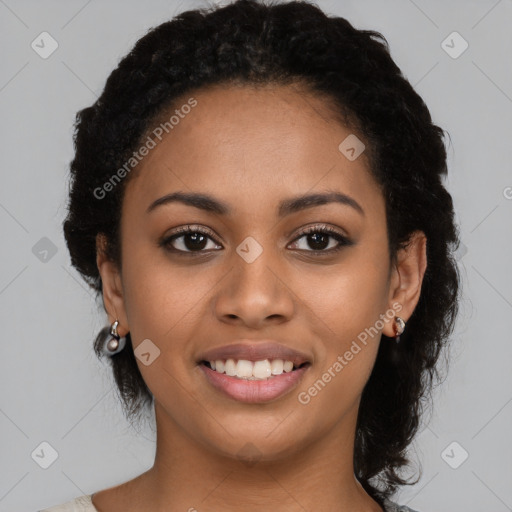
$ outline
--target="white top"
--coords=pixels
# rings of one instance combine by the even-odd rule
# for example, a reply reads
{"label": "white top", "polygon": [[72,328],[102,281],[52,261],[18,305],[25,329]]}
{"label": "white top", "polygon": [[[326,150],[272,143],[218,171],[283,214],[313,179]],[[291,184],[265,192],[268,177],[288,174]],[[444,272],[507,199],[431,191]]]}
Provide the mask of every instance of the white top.
{"label": "white top", "polygon": [[37,512],[98,512],[92,503],[92,494],[90,495],[84,495],[62,504],[53,506],[42,510]]}
{"label": "white top", "polygon": [[[92,494],[90,495],[83,495],[65,503],[44,509],[37,512],[99,512],[92,503]],[[392,501],[386,500],[384,504],[386,512],[418,512],[406,506],[400,506]]]}

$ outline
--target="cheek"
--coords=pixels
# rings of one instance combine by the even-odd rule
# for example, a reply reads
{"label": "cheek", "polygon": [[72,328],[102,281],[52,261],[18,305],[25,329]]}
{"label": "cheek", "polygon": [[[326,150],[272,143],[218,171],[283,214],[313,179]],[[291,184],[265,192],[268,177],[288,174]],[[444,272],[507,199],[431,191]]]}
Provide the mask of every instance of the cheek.
{"label": "cheek", "polygon": [[178,330],[194,317],[195,309],[208,288],[208,279],[198,279],[198,267],[194,268],[180,267],[173,265],[162,255],[163,251],[159,249],[144,250],[140,248],[129,253],[123,263],[123,280],[125,305],[133,340],[140,340],[146,338],[152,338],[160,344],[166,342],[167,337],[173,337],[173,331]]}
{"label": "cheek", "polygon": [[322,344],[318,346],[316,368],[297,392],[298,402],[305,407],[304,412],[313,417],[321,415],[326,427],[337,422],[342,413],[358,407],[361,394],[373,369],[379,346],[381,325],[376,325],[381,314],[385,296],[385,275],[381,272],[372,271],[372,264],[367,265],[360,259],[357,266],[351,267],[351,272],[337,272],[324,282],[321,290],[309,295],[309,307],[315,313],[312,317],[311,325],[318,325],[317,336],[322,339]]}
{"label": "cheek", "polygon": [[[123,278],[127,285],[124,287],[126,312],[129,323],[133,348],[136,356],[136,361],[144,381],[158,401],[166,402],[169,407],[183,408],[186,404],[186,397],[183,403],[181,383],[190,378],[189,372],[195,365],[192,343],[188,343],[197,335],[197,330],[201,321],[200,306],[201,300],[212,285],[208,285],[209,279],[200,279],[197,275],[191,278],[189,271],[174,268],[151,260],[143,254],[132,254],[126,262]],[[149,353],[149,365],[144,362],[143,353]],[[144,260],[144,265],[137,264]]]}
{"label": "cheek", "polygon": [[[341,264],[318,273],[317,279],[311,280],[302,278],[301,290],[298,294],[307,306],[304,311],[309,317],[315,333],[322,342],[317,351],[318,373],[328,372],[324,378],[333,384],[329,388],[338,388],[338,384],[345,389],[351,389],[355,392],[361,391],[371,372],[378,350],[383,323],[381,316],[386,311],[387,297],[387,279],[388,267],[381,263],[382,255],[368,249],[355,251]],[[313,281],[316,286],[310,286]]]}
{"label": "cheek", "polygon": [[374,324],[386,307],[388,291],[387,280],[388,266],[380,263],[381,259],[373,256],[369,250],[356,250],[339,265],[317,271],[315,276],[303,277],[297,280],[301,290],[298,294],[317,316],[325,322],[325,328],[330,327],[331,334],[345,341],[349,338],[357,336],[360,331]]}
{"label": "cheek", "polygon": [[[167,378],[166,371],[181,379],[190,378],[189,372],[196,367],[195,356],[198,341],[202,336],[204,342],[207,338],[212,319],[207,314],[208,299],[219,284],[227,269],[207,265],[177,264],[175,259],[171,261],[162,249],[138,247],[127,255],[123,269],[123,280],[126,312],[129,324],[133,347],[136,352],[139,344],[148,339],[158,348],[159,354],[154,366],[160,369],[160,378]],[[143,376],[151,389],[151,379],[155,378],[152,366],[143,365],[136,359]],[[166,385],[176,385],[172,379]]]}

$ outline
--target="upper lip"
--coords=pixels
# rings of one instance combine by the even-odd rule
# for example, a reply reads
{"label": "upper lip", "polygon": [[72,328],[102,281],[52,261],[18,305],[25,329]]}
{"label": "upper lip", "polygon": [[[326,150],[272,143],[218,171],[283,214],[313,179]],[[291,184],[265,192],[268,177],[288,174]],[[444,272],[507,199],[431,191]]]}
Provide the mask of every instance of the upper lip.
{"label": "upper lip", "polygon": [[205,361],[227,360],[228,359],[256,361],[267,359],[269,360],[276,359],[288,360],[293,362],[296,367],[306,362],[310,362],[310,358],[305,354],[290,347],[271,340],[261,340],[256,343],[252,340],[239,340],[235,343],[213,348],[201,354],[200,354],[198,362]]}

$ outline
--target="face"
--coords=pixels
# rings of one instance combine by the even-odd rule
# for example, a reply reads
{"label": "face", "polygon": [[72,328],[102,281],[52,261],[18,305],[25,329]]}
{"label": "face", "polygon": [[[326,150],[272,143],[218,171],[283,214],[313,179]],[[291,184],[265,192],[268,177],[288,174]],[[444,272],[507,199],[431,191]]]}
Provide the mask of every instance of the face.
{"label": "face", "polygon": [[[324,100],[286,85],[256,89],[244,86],[203,89],[191,95],[198,102],[146,156],[127,185],[121,214],[122,266],[121,271],[100,256],[98,262],[104,284],[105,303],[112,321],[119,317],[121,336],[130,331],[140,371],[153,395],[161,418],[176,431],[187,432],[190,439],[219,454],[236,456],[249,442],[263,459],[277,459],[314,443],[336,428],[349,430],[354,427],[361,394],[373,368],[382,332],[394,337],[393,315],[408,319],[417,300],[423,269],[424,247],[419,243],[399,260],[400,268],[390,267],[384,197],[369,171],[365,153],[351,160],[338,147],[352,132],[330,117]],[[222,375],[199,362],[208,351],[235,344],[261,346],[269,341],[301,353],[305,366],[262,381],[248,381]],[[209,203],[170,200],[154,201],[176,193],[208,195]],[[268,359],[270,368],[279,367],[278,358],[293,359],[270,348],[254,360]],[[299,197],[331,193],[324,201],[295,202]],[[268,372],[267,363],[258,363],[259,371]]]}

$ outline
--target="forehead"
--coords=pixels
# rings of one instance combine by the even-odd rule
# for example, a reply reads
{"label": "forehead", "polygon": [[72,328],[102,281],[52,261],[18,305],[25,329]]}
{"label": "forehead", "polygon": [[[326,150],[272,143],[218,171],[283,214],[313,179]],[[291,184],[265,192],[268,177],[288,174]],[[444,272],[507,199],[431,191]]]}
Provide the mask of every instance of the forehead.
{"label": "forehead", "polygon": [[[241,210],[253,207],[256,199],[266,204],[274,198],[322,190],[337,190],[357,196],[363,201],[381,193],[368,170],[368,160],[364,152],[354,160],[349,160],[340,149],[340,144],[355,133],[338,121],[330,103],[323,98],[294,86],[269,86],[217,86],[198,90],[183,96],[149,128],[148,132],[169,120],[173,115],[173,126],[141,162],[127,188],[126,197],[137,195],[139,203],[147,205],[162,195],[178,190],[207,192],[230,203],[237,203]],[[190,104],[191,97],[196,102],[194,107],[181,110],[180,106]]]}

